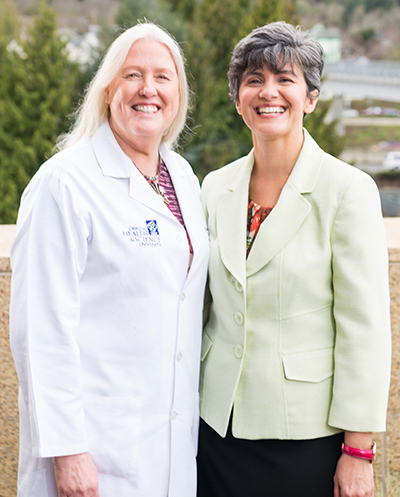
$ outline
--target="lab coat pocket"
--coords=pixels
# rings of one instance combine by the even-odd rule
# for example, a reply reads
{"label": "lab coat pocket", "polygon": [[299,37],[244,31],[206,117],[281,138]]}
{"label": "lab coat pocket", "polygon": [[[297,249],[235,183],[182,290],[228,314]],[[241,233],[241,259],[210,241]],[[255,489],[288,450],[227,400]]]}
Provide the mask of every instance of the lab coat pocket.
{"label": "lab coat pocket", "polygon": [[141,433],[142,407],[143,401],[142,397],[131,398],[119,397],[108,397],[86,394],[84,400],[85,422],[89,443],[89,453],[99,472],[113,475],[117,477],[126,478],[133,476],[137,473],[139,442]]}

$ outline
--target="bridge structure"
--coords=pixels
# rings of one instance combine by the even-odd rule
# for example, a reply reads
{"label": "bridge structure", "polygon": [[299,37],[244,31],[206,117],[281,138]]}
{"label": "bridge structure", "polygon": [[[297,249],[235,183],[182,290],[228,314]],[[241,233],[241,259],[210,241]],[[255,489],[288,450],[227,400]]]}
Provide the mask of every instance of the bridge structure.
{"label": "bridge structure", "polygon": [[[365,117],[361,118],[344,119],[343,109],[350,106],[352,99],[362,99],[379,100],[390,103],[400,103],[400,61],[372,61],[363,57],[356,59],[341,60],[334,63],[326,64],[324,71],[320,98],[333,100],[326,117],[325,122],[336,121],[338,134],[345,135],[346,126],[352,124],[371,126],[384,125],[390,124],[400,126],[399,118],[380,118],[369,119]],[[382,171],[382,162],[385,152],[372,153],[368,150],[344,151],[341,158],[346,161],[353,163],[358,167],[373,174]],[[384,216],[400,217],[400,187],[395,187],[379,189]]]}
{"label": "bridge structure", "polygon": [[354,59],[347,59],[341,60],[335,63],[326,64],[323,75],[324,78],[321,90],[321,97],[324,98],[342,97],[346,101],[363,98],[380,100],[400,103],[400,61],[372,61],[364,57]]}

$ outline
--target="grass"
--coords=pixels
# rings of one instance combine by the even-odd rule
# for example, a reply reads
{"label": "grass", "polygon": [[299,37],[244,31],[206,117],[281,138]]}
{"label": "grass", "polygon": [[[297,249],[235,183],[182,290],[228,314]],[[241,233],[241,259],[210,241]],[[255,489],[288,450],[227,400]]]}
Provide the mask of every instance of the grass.
{"label": "grass", "polygon": [[395,108],[400,110],[400,103],[396,102],[390,102],[379,100],[373,100],[367,99],[369,100],[353,100],[351,103],[351,108],[361,111],[364,110],[369,107]]}
{"label": "grass", "polygon": [[367,127],[349,126],[346,129],[345,144],[345,148],[370,148],[376,145],[380,142],[388,141],[395,142],[400,142],[400,126],[371,126]]}

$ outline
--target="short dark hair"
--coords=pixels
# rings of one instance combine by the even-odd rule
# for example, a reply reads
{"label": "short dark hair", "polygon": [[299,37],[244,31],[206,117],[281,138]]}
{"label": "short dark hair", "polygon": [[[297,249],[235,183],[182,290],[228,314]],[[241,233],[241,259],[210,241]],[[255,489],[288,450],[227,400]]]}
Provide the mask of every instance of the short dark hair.
{"label": "short dark hair", "polygon": [[311,92],[316,90],[320,91],[322,70],[324,66],[322,46],[299,26],[296,27],[280,20],[255,29],[247,36],[238,42],[232,53],[228,74],[230,91],[229,96],[234,102],[238,102],[239,89],[243,75],[249,68],[258,69],[266,66],[276,74],[289,62],[293,67],[296,63],[302,71],[307,85],[308,98],[312,98]]}

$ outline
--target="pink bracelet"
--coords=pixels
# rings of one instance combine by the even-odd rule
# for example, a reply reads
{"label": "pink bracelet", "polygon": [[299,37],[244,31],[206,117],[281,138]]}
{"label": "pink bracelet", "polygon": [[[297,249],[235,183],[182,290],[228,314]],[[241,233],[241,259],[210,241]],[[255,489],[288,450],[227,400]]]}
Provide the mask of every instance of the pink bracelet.
{"label": "pink bracelet", "polygon": [[376,455],[376,442],[373,442],[372,447],[371,445],[371,450],[364,450],[348,446],[344,443],[342,443],[341,449],[343,453],[353,457],[369,460],[371,464],[375,461]]}

